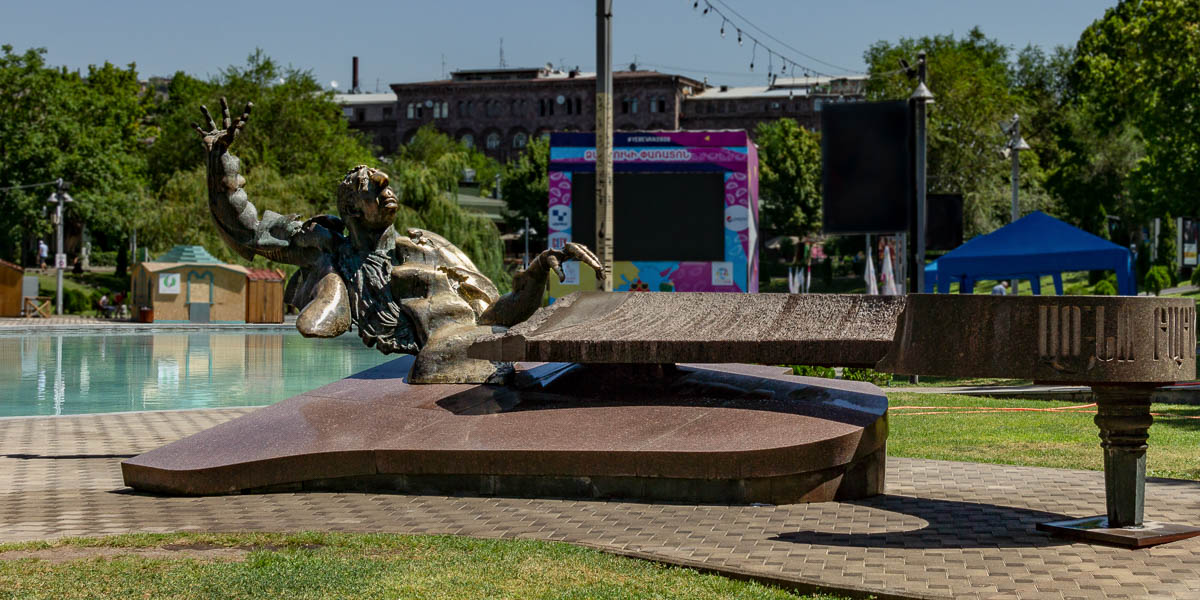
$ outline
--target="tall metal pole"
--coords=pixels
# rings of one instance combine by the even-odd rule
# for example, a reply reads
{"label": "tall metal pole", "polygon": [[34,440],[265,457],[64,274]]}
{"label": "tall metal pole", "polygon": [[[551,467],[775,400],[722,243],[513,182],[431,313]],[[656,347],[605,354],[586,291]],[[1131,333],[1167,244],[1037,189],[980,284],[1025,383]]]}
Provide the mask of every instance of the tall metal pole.
{"label": "tall metal pole", "polygon": [[524,251],[523,268],[527,269],[529,265],[529,237],[530,233],[529,228],[529,221],[528,217],[524,217],[524,226],[523,230],[525,247]]}
{"label": "tall metal pole", "polygon": [[[1009,149],[1012,166],[1011,184],[1012,190],[1011,223],[1019,219],[1019,204],[1018,200],[1019,180],[1019,153],[1030,148],[1020,134],[1019,115],[1014,114],[1009,131],[1010,135]],[[1013,278],[1010,283],[1012,295],[1017,293],[1019,280]]]}
{"label": "tall metal pole", "polygon": [[926,247],[927,203],[927,140],[926,103],[933,100],[933,95],[926,86],[927,63],[925,51],[918,53],[918,76],[919,82],[910,99],[914,104],[915,127],[916,131],[915,148],[916,208],[915,259],[913,267],[915,271],[915,289],[909,291],[915,293],[923,293],[925,289],[924,272]]}
{"label": "tall metal pole", "polygon": [[63,180],[59,178],[56,182],[57,186],[56,192],[52,197],[56,204],[55,220],[56,228],[56,254],[55,258],[56,274],[56,314],[60,316],[63,314],[63,266],[58,259],[63,253],[63,205],[67,198],[65,193]]}
{"label": "tall metal pole", "polygon": [[612,0],[596,0],[596,32],[597,66],[595,107],[596,117],[595,137],[596,141],[596,251],[604,270],[597,274],[597,289],[612,291],[613,233],[612,108],[611,20],[612,12]]}

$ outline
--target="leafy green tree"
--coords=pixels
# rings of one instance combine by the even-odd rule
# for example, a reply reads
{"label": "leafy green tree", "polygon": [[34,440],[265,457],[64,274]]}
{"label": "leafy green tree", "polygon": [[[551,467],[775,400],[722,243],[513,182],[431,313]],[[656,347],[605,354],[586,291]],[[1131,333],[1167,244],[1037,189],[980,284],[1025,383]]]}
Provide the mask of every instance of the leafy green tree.
{"label": "leafy green tree", "polygon": [[1123,0],[1085,30],[1078,43],[1072,76],[1080,99],[1096,110],[1095,125],[1105,132],[1120,131],[1132,124],[1145,142],[1145,156],[1139,159],[1131,174],[1130,190],[1145,213],[1156,214],[1172,211],[1179,215],[1195,212],[1195,190],[1200,188],[1200,117],[1195,110],[1200,104],[1200,4],[1192,0]]}
{"label": "leafy green tree", "polygon": [[397,157],[384,167],[392,175],[398,189],[401,208],[397,216],[397,230],[402,232],[411,227],[427,229],[445,237],[465,252],[486,275],[505,293],[511,286],[511,276],[505,271],[503,263],[503,247],[497,227],[485,217],[467,212],[453,200],[464,169],[470,162],[469,150],[430,125],[420,128],[409,144],[400,148]]}
{"label": "leafy green tree", "polygon": [[760,176],[759,189],[761,204],[763,230],[770,235],[804,235],[819,230],[822,218],[821,173],[821,150],[819,134],[805,130],[792,119],[785,118],[774,121],[761,123],[756,127],[755,139],[758,146]]}
{"label": "leafy green tree", "polygon": [[[1011,206],[1010,162],[998,154],[1008,141],[1001,127],[1023,106],[1013,91],[1013,76],[1008,59],[1008,49],[997,41],[986,37],[979,28],[974,28],[961,38],[950,35],[916,38],[903,38],[896,44],[882,40],[870,47],[864,55],[872,76],[868,81],[867,94],[870,100],[907,99],[916,83],[897,68],[902,60],[913,62],[919,50],[926,50],[928,58],[928,86],[935,95],[935,103],[929,106],[928,188],[930,193],[962,193],[964,197],[964,229],[968,237],[987,232],[1009,222]],[[1021,153],[1020,199],[1022,213],[1053,208],[1052,198],[1042,189],[1044,174],[1038,162],[1038,146],[1026,136],[1035,150]]]}
{"label": "leafy green tree", "polygon": [[[47,66],[44,60],[45,49],[33,49],[17,55],[9,45],[0,47],[0,116],[0,187],[52,181],[60,177],[71,183],[70,192],[77,202],[68,206],[67,219],[83,221],[100,240],[123,239],[128,226],[128,218],[143,195],[146,179],[144,153],[146,105],[139,96],[139,86],[134,65],[122,70],[110,64],[89,67],[87,76]],[[38,237],[50,235],[50,221],[42,216],[51,187],[0,193],[0,258],[15,259],[19,250],[32,251]]]}
{"label": "leafy green tree", "polygon": [[331,179],[360,164],[378,165],[373,150],[364,136],[350,129],[331,93],[323,90],[310,71],[281,66],[257,49],[243,66],[229,66],[208,82],[199,81],[181,72],[172,77],[167,97],[157,109],[156,121],[161,131],[151,154],[150,168],[155,185],[161,185],[177,171],[186,171],[203,164],[204,157],[191,124],[200,121],[199,105],[215,108],[220,97],[226,97],[235,111],[249,101],[254,103],[253,124],[238,138],[239,156],[251,169],[270,167],[283,176],[326,172]]}
{"label": "leafy green tree", "polygon": [[548,192],[549,138],[543,137],[531,141],[520,156],[508,162],[503,169],[501,182],[502,196],[507,205],[508,211],[506,218],[510,227],[517,228],[524,226],[524,219],[528,218],[531,225],[538,233],[536,239],[544,241],[546,237],[548,218],[547,214],[549,197]]}

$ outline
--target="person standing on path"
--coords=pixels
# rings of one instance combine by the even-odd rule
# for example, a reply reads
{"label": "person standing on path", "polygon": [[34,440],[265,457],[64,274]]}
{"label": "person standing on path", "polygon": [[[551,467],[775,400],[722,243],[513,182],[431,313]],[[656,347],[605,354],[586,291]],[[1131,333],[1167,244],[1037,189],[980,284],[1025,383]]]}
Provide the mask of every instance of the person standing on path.
{"label": "person standing on path", "polygon": [[38,246],[40,270],[47,270],[47,264],[49,247],[43,239],[39,239]]}

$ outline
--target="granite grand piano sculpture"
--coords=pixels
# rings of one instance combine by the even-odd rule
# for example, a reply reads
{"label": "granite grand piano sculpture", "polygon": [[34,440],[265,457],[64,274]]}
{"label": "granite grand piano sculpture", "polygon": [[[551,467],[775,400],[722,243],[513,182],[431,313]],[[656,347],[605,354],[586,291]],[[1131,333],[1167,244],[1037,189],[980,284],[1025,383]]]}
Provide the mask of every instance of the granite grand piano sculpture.
{"label": "granite grand piano sculpture", "polygon": [[600,267],[595,255],[580,245],[544,252],[514,279],[514,292],[501,296],[464,254],[441,236],[416,229],[399,236],[391,227],[397,202],[382,171],[356,166],[338,188],[339,219],[328,215],[303,221],[266,211],[260,220],[246,196],[239,161],[228,151],[250,112],[233,122],[222,99],[222,129],[204,112],[209,129],[199,128],[208,156],[209,203],[220,233],[243,256],[261,255],[300,266],[285,295],[301,312],[296,325],[305,336],[340,336],[353,322],[364,342],[384,352],[415,354],[262,409],[121,463],[126,484],[139,490],[173,494],[216,494],[321,489],[635,499],[657,501],[792,503],[863,498],[884,492],[888,399],[870,383],[794,377],[779,363],[869,367],[892,373],[1023,378],[1090,385],[1095,391],[1105,464],[1106,516],[1038,525],[1057,534],[1139,547],[1199,535],[1200,528],[1142,521],[1150,396],[1157,385],[1195,378],[1195,305],[1181,298],[809,295],[579,292],[537,311],[547,277],[566,259]]}

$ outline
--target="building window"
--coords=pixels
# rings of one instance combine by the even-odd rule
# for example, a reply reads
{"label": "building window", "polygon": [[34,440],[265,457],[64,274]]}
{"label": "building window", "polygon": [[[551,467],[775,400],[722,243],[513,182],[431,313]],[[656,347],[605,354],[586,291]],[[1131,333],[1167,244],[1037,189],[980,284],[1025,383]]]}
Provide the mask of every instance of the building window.
{"label": "building window", "polygon": [[408,103],[406,107],[406,115],[409,120],[415,118],[414,107],[413,103]]}
{"label": "building window", "polygon": [[472,134],[468,133],[461,136],[461,142],[466,148],[470,149],[474,149],[474,139]]}
{"label": "building window", "polygon": [[546,116],[546,104],[544,99],[540,99],[538,109],[538,116]]}
{"label": "building window", "polygon": [[434,103],[432,108],[433,108],[432,114],[434,119],[441,118],[441,102],[438,103]]}
{"label": "building window", "polygon": [[637,114],[638,104],[637,98],[628,97],[622,100],[622,114]]}
{"label": "building window", "polygon": [[813,108],[814,112],[819,112],[822,110],[822,106],[825,100],[821,98],[817,98],[813,100]]}
{"label": "building window", "polygon": [[388,106],[383,108],[382,114],[385,119],[393,117],[393,107]]}
{"label": "building window", "polygon": [[527,144],[528,139],[526,133],[516,133],[513,138],[513,147],[517,149],[523,149]]}
{"label": "building window", "polygon": [[443,102],[442,105],[442,113],[443,117],[448,117],[449,115],[449,103],[447,102]]}
{"label": "building window", "polygon": [[456,104],[456,108],[457,116],[461,118],[466,116],[464,112],[464,102],[460,100]]}
{"label": "building window", "polygon": [[355,110],[355,117],[358,122],[365,121],[366,117],[366,113],[365,109],[360,108]]}
{"label": "building window", "polygon": [[493,132],[487,135],[486,141],[486,145],[487,149],[492,150],[498,149],[500,145],[500,136],[497,132]]}
{"label": "building window", "polygon": [[345,118],[350,119],[353,115],[354,113],[353,108],[349,107],[344,107],[343,110],[343,114]]}
{"label": "building window", "polygon": [[582,102],[580,98],[576,97],[574,100],[576,114],[582,114]]}

